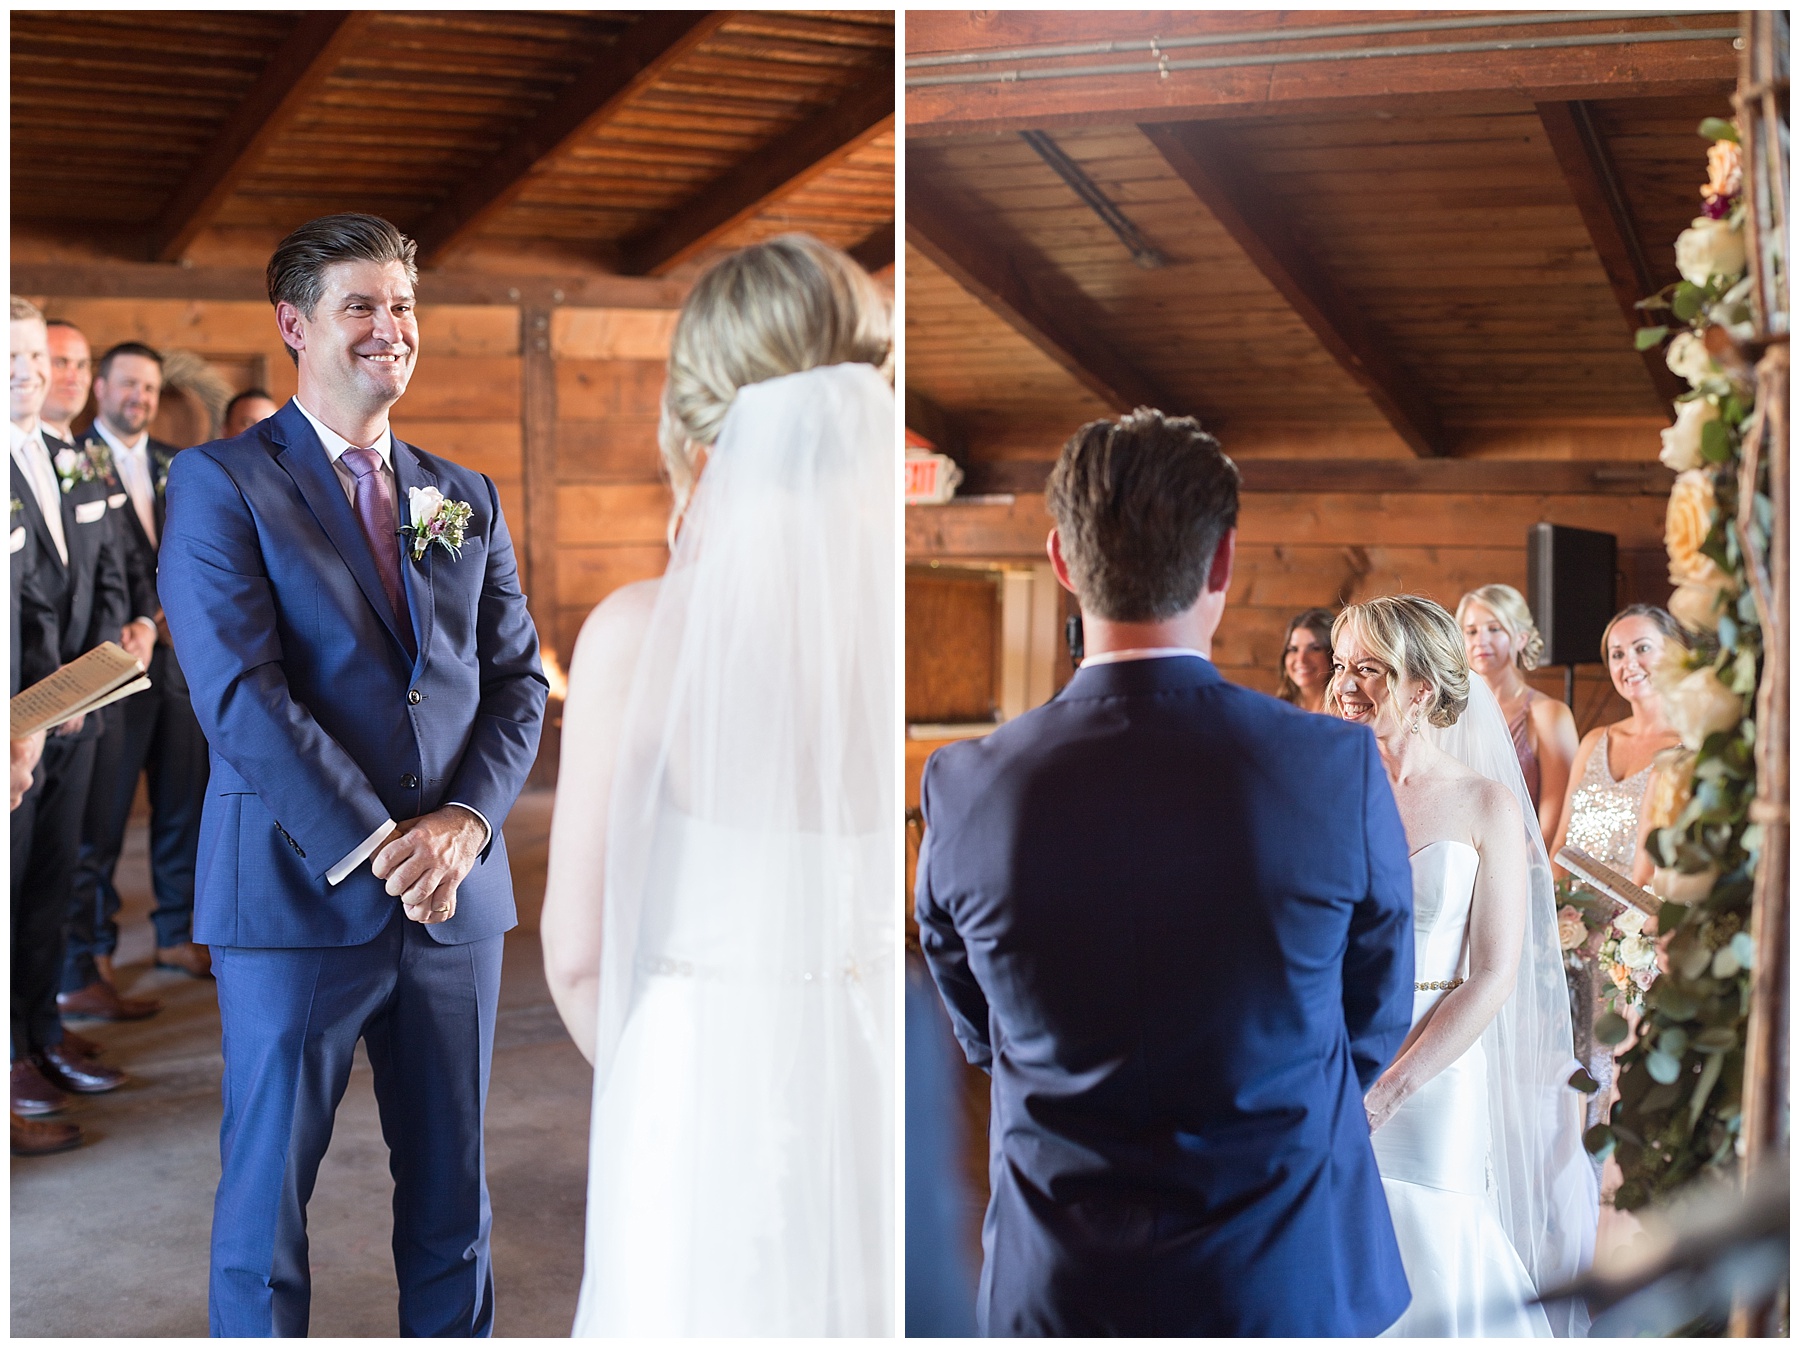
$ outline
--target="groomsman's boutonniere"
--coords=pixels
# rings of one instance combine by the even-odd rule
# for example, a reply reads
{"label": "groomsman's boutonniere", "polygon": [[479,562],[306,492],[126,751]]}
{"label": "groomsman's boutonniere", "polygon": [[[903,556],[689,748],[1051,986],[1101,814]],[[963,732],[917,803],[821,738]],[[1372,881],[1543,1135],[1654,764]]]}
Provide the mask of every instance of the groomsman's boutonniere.
{"label": "groomsman's boutonniere", "polygon": [[76,484],[99,480],[102,476],[87,452],[66,448],[55,454],[53,464],[60,482],[61,492],[68,493]]}
{"label": "groomsman's boutonniere", "polygon": [[85,447],[80,451],[86,455],[93,470],[95,478],[112,478],[114,471],[110,450],[96,432]]}
{"label": "groomsman's boutonniere", "polygon": [[152,451],[155,469],[153,489],[158,498],[166,498],[167,478],[174,457],[157,450]]}
{"label": "groomsman's boutonniere", "polygon": [[416,562],[422,560],[427,550],[435,543],[449,552],[453,558],[459,558],[467,525],[472,516],[472,507],[468,502],[448,500],[435,488],[415,488],[409,489],[409,511],[411,523],[402,527],[401,533],[409,539],[411,557]]}

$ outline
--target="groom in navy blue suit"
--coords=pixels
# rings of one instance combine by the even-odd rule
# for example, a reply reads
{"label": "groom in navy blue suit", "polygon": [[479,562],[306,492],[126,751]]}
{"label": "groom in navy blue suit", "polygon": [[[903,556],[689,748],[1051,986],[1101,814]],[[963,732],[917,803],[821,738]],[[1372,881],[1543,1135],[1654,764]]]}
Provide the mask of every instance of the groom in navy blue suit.
{"label": "groom in navy blue suit", "polygon": [[311,1296],[304,1214],[359,1039],[366,1043],[395,1185],[393,1246],[403,1336],[490,1336],[493,1298],[482,1120],[488,1084],[503,935],[516,921],[502,826],[535,758],[547,690],[494,482],[394,439],[387,412],[405,390],[417,356],[414,244],[378,217],[342,214],[310,222],[281,243],[267,269],[277,325],[298,367],[298,398],[242,435],[181,453],[169,472],[159,593],[213,762],[199,846],[195,941],[211,946],[222,1020],[225,1069],[220,1178],[212,1234],[210,1322],[214,1336],[305,1336]]}
{"label": "groom in navy blue suit", "polygon": [[1145,410],[1085,426],[1066,446],[1050,481],[1052,567],[1081,602],[1087,659],[1060,696],[979,739],[944,746],[928,761],[920,793],[927,829],[917,872],[916,910],[924,952],[969,1060],[993,1074],[989,1185],[977,1318],[986,1335],[1291,1336],[1374,1335],[1395,1321],[1411,1300],[1370,1142],[1362,1095],[1403,1044],[1413,1002],[1412,893],[1406,840],[1371,733],[1225,682],[1209,659],[1232,574],[1237,506],[1237,470],[1196,422]]}

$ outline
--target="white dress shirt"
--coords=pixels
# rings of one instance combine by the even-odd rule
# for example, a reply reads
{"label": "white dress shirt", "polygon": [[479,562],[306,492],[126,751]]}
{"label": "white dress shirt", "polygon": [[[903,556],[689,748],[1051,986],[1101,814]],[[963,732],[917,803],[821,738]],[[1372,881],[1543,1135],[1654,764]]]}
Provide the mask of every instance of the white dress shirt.
{"label": "white dress shirt", "polygon": [[140,523],[153,546],[157,544],[157,530],[155,525],[154,482],[148,456],[148,432],[140,432],[133,444],[119,438],[101,420],[96,419],[91,429],[100,435],[112,451],[123,484]]}
{"label": "white dress shirt", "polygon": [[1116,663],[1181,656],[1193,656],[1204,659],[1210,659],[1204,653],[1194,648],[1180,647],[1158,647],[1154,648],[1128,648],[1102,652],[1083,657],[1082,666]]}
{"label": "white dress shirt", "polygon": [[[158,543],[154,519],[154,486],[148,462],[148,431],[140,432],[134,445],[129,445],[114,434],[97,418],[91,428],[109,446],[123,486],[153,548]],[[132,620],[146,624],[155,630],[156,622],[154,615],[138,615]]]}
{"label": "white dress shirt", "polygon": [[[398,514],[398,490],[393,478],[391,429],[385,426],[372,445],[357,447],[322,422],[295,397],[294,403],[315,430],[353,509],[355,505],[356,473],[341,460],[344,453],[354,448],[371,448],[379,454],[382,466],[380,470],[388,480]],[[329,870],[326,876],[328,883],[334,886],[340,883],[371,857],[398,827],[393,820],[387,819],[366,840]],[[492,836],[492,826],[481,812],[463,802],[446,802],[467,811],[480,821],[485,832],[483,850]]]}
{"label": "white dress shirt", "polygon": [[68,562],[68,553],[63,524],[60,484],[39,426],[28,431],[13,422],[11,428],[11,454],[33,488],[35,497],[51,534],[56,549],[65,566]]}

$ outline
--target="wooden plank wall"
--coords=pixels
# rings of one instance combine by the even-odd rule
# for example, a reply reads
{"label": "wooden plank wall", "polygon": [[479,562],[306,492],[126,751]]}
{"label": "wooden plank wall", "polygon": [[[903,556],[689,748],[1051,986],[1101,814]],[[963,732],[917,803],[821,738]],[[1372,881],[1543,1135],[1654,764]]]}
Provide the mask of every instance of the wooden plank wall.
{"label": "wooden plank wall", "polygon": [[[420,308],[421,355],[407,394],[394,409],[393,428],[401,438],[488,474],[496,480],[542,643],[565,667],[581,623],[592,607],[620,584],[661,574],[667,558],[663,538],[671,500],[660,478],[655,430],[667,351],[676,309],[521,308],[517,305],[429,305]],[[70,297],[32,296],[49,317],[71,320],[85,332],[96,357],[116,341],[137,340],[162,350],[186,349],[202,355],[238,389],[260,368],[278,401],[295,393],[296,374],[265,302]]]}
{"label": "wooden plank wall", "polygon": [[[1215,644],[1215,659],[1228,678],[1266,692],[1275,691],[1285,624],[1298,611],[1398,592],[1424,593],[1452,609],[1463,593],[1481,583],[1503,582],[1525,590],[1527,530],[1540,520],[1615,533],[1619,538],[1622,577],[1620,602],[1663,602],[1668,595],[1661,542],[1665,501],[1661,496],[1581,495],[1345,494],[1245,493],[1241,502],[1238,564],[1226,614]],[[907,508],[908,562],[1040,559],[1050,521],[1040,494],[993,502]],[[1602,668],[1595,663],[1578,669],[1576,715],[1582,730],[1625,715]],[[1562,672],[1556,669],[1535,675],[1533,685],[1561,697]]]}

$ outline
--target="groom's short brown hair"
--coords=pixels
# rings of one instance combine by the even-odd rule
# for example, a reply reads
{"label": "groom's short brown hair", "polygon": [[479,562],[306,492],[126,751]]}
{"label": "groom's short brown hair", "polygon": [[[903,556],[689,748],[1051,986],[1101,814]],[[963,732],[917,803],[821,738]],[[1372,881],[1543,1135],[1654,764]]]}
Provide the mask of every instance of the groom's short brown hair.
{"label": "groom's short brown hair", "polygon": [[1082,607],[1112,621],[1137,622],[1165,620],[1189,608],[1199,596],[1219,543],[1237,521],[1239,470],[1196,420],[1141,407],[1124,418],[1087,423],[1065,445],[1048,483],[1048,507],[1057,524],[1063,556]]}
{"label": "groom's short brown hair", "polygon": [[[287,301],[310,319],[325,290],[324,271],[331,265],[344,261],[401,262],[410,284],[417,285],[417,244],[384,218],[364,213],[348,212],[317,218],[300,226],[279,243],[266,268],[266,284],[271,305]],[[297,363],[299,353],[288,347],[290,356]]]}

